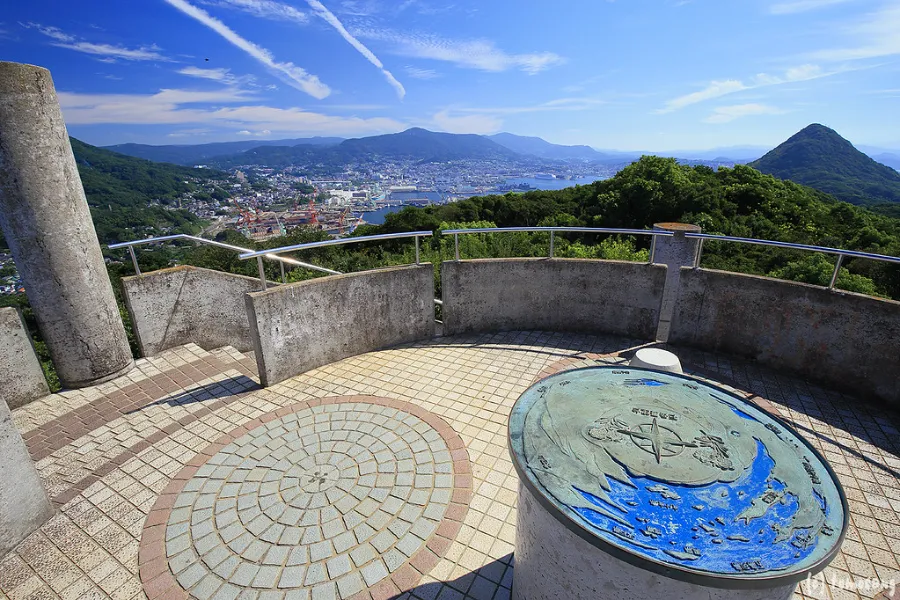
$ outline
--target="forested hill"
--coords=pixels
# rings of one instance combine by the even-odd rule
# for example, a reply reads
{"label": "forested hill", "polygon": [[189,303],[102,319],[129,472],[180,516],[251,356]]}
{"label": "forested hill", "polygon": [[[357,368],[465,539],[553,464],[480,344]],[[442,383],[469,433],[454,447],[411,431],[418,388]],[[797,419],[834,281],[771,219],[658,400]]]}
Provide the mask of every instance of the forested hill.
{"label": "forested hill", "polygon": [[889,167],[877,162],[855,148],[852,144],[830,128],[817,124],[811,124],[750,165],[762,172],[807,185],[833,195],[838,199],[857,204],[871,204],[889,202],[900,202],[900,173]]}
{"label": "forested hill", "polygon": [[178,199],[201,191],[204,187],[216,193],[215,181],[224,181],[228,176],[218,171],[190,168],[164,163],[156,163],[119,154],[71,138],[71,144],[100,242],[104,244],[152,235],[179,232],[193,232],[199,229],[199,219],[187,211],[176,209]]}
{"label": "forested hill", "polygon": [[341,143],[345,138],[315,136],[311,138],[305,138],[274,140],[249,140],[191,145],[152,145],[129,143],[104,147],[103,149],[138,158],[161,162],[168,162],[176,164],[192,166],[207,161],[212,158],[244,152],[261,146],[278,146],[289,147],[302,144],[327,146]]}
{"label": "forested hill", "polygon": [[228,157],[220,157],[210,163],[224,167],[251,164],[263,165],[278,168],[296,164],[327,165],[332,168],[342,166],[352,162],[369,162],[377,160],[410,160],[426,162],[445,162],[459,160],[485,160],[530,161],[535,157],[521,155],[483,136],[433,132],[419,128],[412,128],[400,133],[349,139],[332,146],[302,144],[294,146],[272,146],[260,147]]}
{"label": "forested hill", "polygon": [[554,160],[580,160],[591,161],[608,160],[616,158],[599,152],[585,145],[562,145],[550,143],[538,137],[516,135],[505,132],[487,136],[491,140],[513,151],[521,154],[532,155]]}
{"label": "forested hill", "polygon": [[[698,224],[708,233],[767,239],[846,248],[900,256],[900,219],[877,214],[864,208],[841,202],[820,191],[763,174],[747,166],[714,170],[704,166],[680,166],[675,159],[645,156],[606,181],[555,191],[534,191],[519,195],[477,197],[447,205],[412,208],[388,216],[383,226],[372,232],[385,232],[438,229],[442,223],[491,222],[501,227],[522,226],[570,226],[646,228],[658,222],[679,221]],[[707,243],[704,252],[704,266],[828,284],[833,266],[833,258],[809,252],[782,252],[771,248],[731,243]],[[900,268],[879,261],[850,261],[847,276],[864,276],[875,282],[872,288],[860,281],[844,289],[880,293],[900,299]]]}

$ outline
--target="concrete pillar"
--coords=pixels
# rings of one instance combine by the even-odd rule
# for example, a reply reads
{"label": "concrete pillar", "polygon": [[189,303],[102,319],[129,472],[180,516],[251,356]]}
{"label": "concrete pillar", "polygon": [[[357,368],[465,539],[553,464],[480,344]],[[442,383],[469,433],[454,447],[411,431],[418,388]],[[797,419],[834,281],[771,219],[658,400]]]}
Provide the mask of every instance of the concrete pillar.
{"label": "concrete pillar", "polygon": [[692,224],[672,223],[660,223],[654,225],[654,229],[674,232],[673,237],[664,237],[660,236],[655,238],[654,252],[651,261],[656,264],[665,264],[667,268],[667,276],[656,337],[656,341],[667,342],[669,335],[680,283],[680,269],[684,266],[693,266],[700,240],[686,238],[685,233],[701,233],[701,227]]}
{"label": "concrete pillar", "polygon": [[10,411],[6,403],[0,398],[0,557],[6,554],[47,519],[52,514],[53,510],[30,456],[20,435],[12,420]]}
{"label": "concrete pillar", "polygon": [[49,70],[33,66],[0,61],[0,224],[26,288],[26,292],[62,383],[65,387],[83,387],[113,378],[129,370],[134,363],[98,242]]}

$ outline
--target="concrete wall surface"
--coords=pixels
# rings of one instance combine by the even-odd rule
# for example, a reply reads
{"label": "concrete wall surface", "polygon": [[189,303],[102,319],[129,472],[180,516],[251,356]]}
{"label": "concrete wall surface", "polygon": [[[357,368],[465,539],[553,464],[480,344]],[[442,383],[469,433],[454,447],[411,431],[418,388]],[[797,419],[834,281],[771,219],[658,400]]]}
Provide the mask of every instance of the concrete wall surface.
{"label": "concrete wall surface", "polygon": [[449,335],[468,332],[523,329],[530,330],[572,331],[613,334],[651,340],[655,337],[666,276],[666,267],[662,265],[600,260],[528,258],[452,261],[442,263],[442,281],[444,334]]}
{"label": "concrete wall surface", "polygon": [[354,355],[401,343],[430,338],[434,335],[434,311],[433,266],[428,264],[388,268],[305,281],[247,295],[246,301],[262,385],[271,385],[308,370]]}
{"label": "concrete wall surface", "polygon": [[51,516],[53,509],[21,436],[14,423],[8,406],[0,398],[0,480],[0,557],[2,557]]}
{"label": "concrete wall surface", "polygon": [[10,307],[0,308],[0,398],[5,401],[10,409],[18,408],[36,399],[50,394],[49,389],[39,361],[34,351],[30,337],[18,310]]}
{"label": "concrete wall surface", "polygon": [[245,293],[260,290],[259,279],[188,266],[181,266],[123,279],[126,303],[132,318],[135,333],[143,356],[152,356],[166,349],[193,342],[207,350],[229,345],[243,352],[253,350],[244,298]]}
{"label": "concrete wall surface", "polygon": [[681,275],[681,288],[669,342],[675,345],[683,344],[711,351],[721,351],[757,360],[769,366],[788,370],[860,396],[873,396],[900,405],[900,303],[842,291],[831,291],[820,287],[762,277],[707,270],[685,268]]}

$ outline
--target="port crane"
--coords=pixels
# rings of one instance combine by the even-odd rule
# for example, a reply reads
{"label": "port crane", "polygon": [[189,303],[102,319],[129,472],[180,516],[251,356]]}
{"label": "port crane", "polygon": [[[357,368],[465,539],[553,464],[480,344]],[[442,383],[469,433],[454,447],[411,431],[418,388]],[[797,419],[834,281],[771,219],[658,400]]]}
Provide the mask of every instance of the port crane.
{"label": "port crane", "polygon": [[254,215],[248,210],[239,204],[235,198],[231,199],[238,211],[239,215],[237,223],[237,227],[240,228],[245,226],[249,227],[251,221],[258,220],[258,215]]}
{"label": "port crane", "polygon": [[310,198],[308,205],[309,219],[309,224],[314,227],[317,227],[319,222],[318,219],[318,214],[316,210],[314,202],[314,198]]}

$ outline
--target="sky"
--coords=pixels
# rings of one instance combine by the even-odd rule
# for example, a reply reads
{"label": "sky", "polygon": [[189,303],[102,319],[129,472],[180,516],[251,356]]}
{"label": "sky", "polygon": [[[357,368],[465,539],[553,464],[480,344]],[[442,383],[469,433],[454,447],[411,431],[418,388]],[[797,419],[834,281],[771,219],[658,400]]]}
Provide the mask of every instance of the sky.
{"label": "sky", "polygon": [[601,149],[658,151],[743,146],[773,147],[811,122],[825,123],[856,144],[900,149],[900,0],[561,0],[553,2],[527,0],[54,0],[8,3],[0,16],[0,60],[37,64],[51,71],[70,134],[96,146],[120,143],[180,144],[319,136],[361,137],[419,127],[437,131],[488,134],[504,131],[564,144],[585,144]]}

